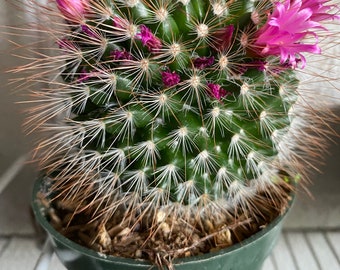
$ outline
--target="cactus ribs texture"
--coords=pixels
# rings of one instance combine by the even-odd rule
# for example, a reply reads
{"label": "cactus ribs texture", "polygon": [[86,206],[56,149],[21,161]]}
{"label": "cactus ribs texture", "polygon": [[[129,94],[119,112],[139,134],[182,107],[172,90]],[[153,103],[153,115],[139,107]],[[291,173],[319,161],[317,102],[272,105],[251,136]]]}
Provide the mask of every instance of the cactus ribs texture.
{"label": "cactus ribs texture", "polygon": [[[283,211],[289,199],[288,192],[294,188],[294,182],[305,175],[299,157],[305,158],[313,142],[320,141],[302,128],[294,128],[294,121],[305,127],[322,117],[316,115],[299,117],[295,105],[298,99],[298,82],[294,69],[306,62],[301,52],[319,52],[316,44],[303,46],[299,39],[307,35],[290,34],[296,43],[280,51],[280,44],[273,44],[274,37],[268,34],[275,27],[267,21],[277,14],[278,2],[266,0],[260,1],[192,0],[188,1],[152,0],[99,0],[78,2],[76,10],[59,6],[63,19],[57,20],[47,32],[57,39],[56,56],[38,55],[42,59],[25,67],[46,70],[43,74],[58,73],[51,80],[30,76],[28,81],[48,81],[50,88],[32,92],[37,98],[37,104],[27,124],[47,133],[47,137],[39,142],[37,157],[53,198],[53,205],[67,214],[65,224],[69,232],[78,216],[87,216],[85,223],[98,225],[90,235],[91,246],[110,254],[111,245],[104,244],[110,232],[120,238],[140,232],[148,254],[147,258],[154,260],[163,252],[173,258],[180,255],[156,245],[151,247],[157,237],[171,239],[176,233],[183,245],[170,247],[182,251],[181,256],[188,255],[188,246],[194,246],[204,239],[214,243],[211,248],[223,247],[243,238],[240,228],[257,222],[257,230]],[[290,6],[286,0],[284,8],[292,12],[299,11],[298,3]],[[49,18],[58,17],[51,9],[43,7]],[[311,29],[319,25],[309,23]],[[302,23],[298,30],[305,31]]]}

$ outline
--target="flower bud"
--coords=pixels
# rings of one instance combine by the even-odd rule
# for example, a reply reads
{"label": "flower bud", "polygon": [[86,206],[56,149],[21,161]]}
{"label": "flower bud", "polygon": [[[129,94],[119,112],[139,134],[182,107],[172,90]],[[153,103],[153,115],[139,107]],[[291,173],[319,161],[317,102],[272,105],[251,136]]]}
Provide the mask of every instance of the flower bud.
{"label": "flower bud", "polygon": [[165,71],[161,73],[162,77],[162,80],[165,86],[170,87],[177,85],[180,81],[180,77],[177,73],[168,71]]}
{"label": "flower bud", "polygon": [[62,14],[69,20],[71,21],[78,20],[83,17],[87,8],[89,4],[89,0],[56,0],[57,5]]}

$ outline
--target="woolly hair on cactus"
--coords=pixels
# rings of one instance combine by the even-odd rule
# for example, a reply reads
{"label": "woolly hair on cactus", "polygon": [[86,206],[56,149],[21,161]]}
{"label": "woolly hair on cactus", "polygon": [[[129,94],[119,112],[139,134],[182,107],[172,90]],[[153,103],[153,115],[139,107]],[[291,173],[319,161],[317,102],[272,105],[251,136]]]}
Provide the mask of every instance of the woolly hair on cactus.
{"label": "woolly hair on cactus", "polygon": [[[324,134],[308,130],[312,122],[316,130],[324,121],[323,116],[310,110],[299,110],[300,100],[296,73],[308,64],[304,53],[320,54],[319,39],[323,30],[327,31],[322,22],[339,19],[339,7],[326,0],[236,1],[220,0],[57,0],[45,5],[36,5],[43,14],[44,24],[39,30],[55,39],[46,52],[42,45],[35,61],[17,69],[24,73],[35,69],[38,73],[26,77],[26,84],[48,83],[48,87],[31,91],[36,102],[27,121],[28,127],[46,134],[37,144],[36,158],[54,196],[50,204],[70,212],[66,222],[55,225],[67,227],[75,222],[78,216],[88,216],[86,223],[97,224],[91,246],[102,252],[122,256],[135,256],[136,249],[129,254],[115,249],[106,239],[109,229],[120,227],[128,235],[141,237],[151,260],[163,252],[173,258],[195,254],[230,245],[243,237],[238,228],[247,227],[250,222],[263,226],[285,209],[289,200],[289,191],[294,189],[295,182],[306,177],[305,164],[322,152]],[[214,241],[200,245],[194,244],[212,234]],[[181,254],[183,247],[194,247]],[[164,241],[155,241],[155,237]]]}

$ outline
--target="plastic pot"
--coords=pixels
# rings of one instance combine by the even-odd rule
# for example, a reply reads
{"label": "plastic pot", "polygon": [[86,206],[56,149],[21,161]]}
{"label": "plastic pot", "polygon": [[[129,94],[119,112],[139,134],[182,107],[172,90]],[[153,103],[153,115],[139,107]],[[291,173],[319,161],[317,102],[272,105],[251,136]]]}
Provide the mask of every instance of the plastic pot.
{"label": "plastic pot", "polygon": [[[288,210],[284,215],[280,216],[262,230],[242,242],[216,252],[212,252],[207,254],[174,260],[174,270],[188,270],[192,269],[207,270],[260,270],[265,260],[268,256],[275,245],[281,233],[282,225],[284,218],[287,214]],[[34,186],[32,201],[32,206],[37,222],[44,228],[48,235],[58,257],[68,270],[154,270],[158,268],[145,261],[131,259],[104,255],[75,243],[62,235],[53,228],[44,215],[45,211],[40,201],[37,197],[38,192],[44,190],[43,181],[37,180]]]}

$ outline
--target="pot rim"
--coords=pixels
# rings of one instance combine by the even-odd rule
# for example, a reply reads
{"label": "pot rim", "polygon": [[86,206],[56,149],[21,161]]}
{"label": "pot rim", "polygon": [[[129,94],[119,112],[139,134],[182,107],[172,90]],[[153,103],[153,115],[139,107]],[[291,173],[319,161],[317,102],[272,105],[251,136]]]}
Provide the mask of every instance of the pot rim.
{"label": "pot rim", "polygon": [[[48,233],[50,238],[51,235],[65,246],[73,250],[99,260],[113,262],[121,264],[130,265],[152,266],[152,264],[146,260],[121,257],[104,254],[83,246],[71,240],[64,236],[55,229],[46,218],[44,212],[44,208],[37,197],[38,192],[42,190],[43,179],[41,177],[35,181],[33,188],[31,205],[34,214],[39,223]],[[173,265],[185,264],[187,262],[202,262],[208,260],[213,257],[217,258],[227,253],[231,254],[231,253],[235,252],[241,248],[254,244],[258,240],[265,236],[270,231],[276,227],[285,217],[292,207],[295,197],[293,192],[292,197],[289,203],[289,206],[285,212],[277,217],[264,228],[241,242],[235,244],[220,250],[194,256],[182,258],[178,258],[174,260]]]}

